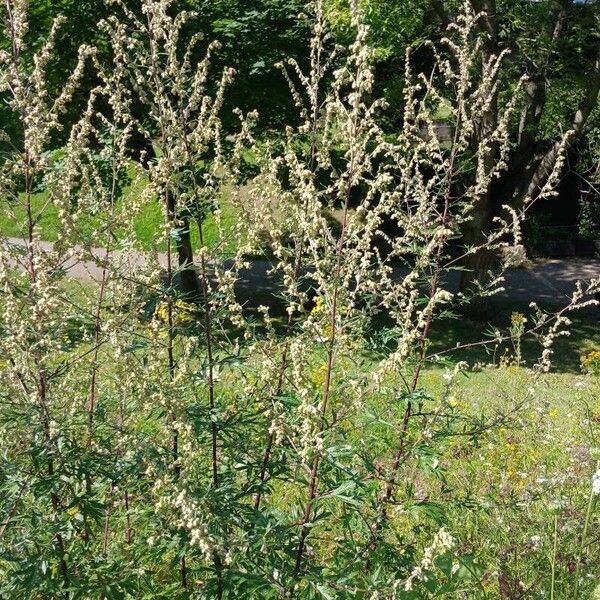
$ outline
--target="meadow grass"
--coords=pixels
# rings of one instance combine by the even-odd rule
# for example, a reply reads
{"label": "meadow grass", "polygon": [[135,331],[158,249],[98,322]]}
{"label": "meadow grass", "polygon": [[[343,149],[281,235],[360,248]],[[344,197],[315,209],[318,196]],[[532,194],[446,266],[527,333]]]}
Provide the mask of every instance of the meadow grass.
{"label": "meadow grass", "polygon": [[[164,222],[163,208],[157,199],[152,199],[146,203],[141,212],[136,216],[134,224],[136,236],[143,248],[147,250],[153,248],[155,237]],[[53,242],[58,239],[58,234],[62,225],[56,206],[49,202],[47,194],[42,192],[32,196],[32,212],[42,240]],[[22,238],[27,236],[27,216],[25,204],[4,199],[0,199],[0,233],[8,237]],[[100,216],[89,214],[78,221],[78,230],[82,244],[93,243],[93,237],[106,219],[105,215]],[[218,225],[214,215],[210,213],[203,222],[203,233],[205,244],[210,250],[216,246],[221,238]],[[231,231],[237,220],[236,210],[226,197],[220,202],[221,214],[221,225],[225,231]],[[197,223],[191,223],[190,228],[192,244],[195,250],[200,247]],[[142,193],[144,182],[138,183],[134,193]],[[161,241],[158,245],[158,251],[166,251],[166,243]],[[225,255],[234,253],[231,245],[224,249]],[[118,237],[120,232],[117,230],[112,232]],[[117,210],[122,210],[122,205],[118,204]]]}
{"label": "meadow grass", "polygon": [[[573,600],[589,597],[597,582],[600,547],[597,543],[597,509],[590,501],[591,479],[600,441],[600,377],[580,371],[581,355],[600,347],[596,316],[592,311],[572,316],[571,336],[557,338],[554,357],[556,366],[549,374],[537,375],[532,370],[541,349],[534,338],[523,340],[521,364],[517,364],[510,343],[489,352],[478,346],[450,352],[445,361],[426,365],[419,386],[427,395],[422,411],[443,409],[442,418],[456,418],[465,423],[434,443],[418,443],[419,427],[413,430],[415,449],[402,465],[386,537],[391,540],[413,540],[407,550],[418,554],[429,543],[436,527],[444,527],[456,541],[455,555],[461,556],[460,568],[470,571],[465,598],[548,598],[552,588],[556,599]],[[384,456],[395,443],[404,406],[375,394],[366,396],[364,409],[340,424],[343,440],[354,448],[366,445],[373,456]],[[486,331],[509,326],[513,313],[528,313],[527,306],[499,303],[490,322],[480,323],[457,317],[438,320],[432,330],[430,353],[484,339]],[[63,279],[59,290],[73,307],[73,321],[64,340],[62,359],[87,352],[89,341],[84,334],[92,325],[84,308],[97,296],[97,283]],[[133,411],[130,431],[147,445],[160,441],[164,415],[159,411]],[[239,371],[224,369],[217,393],[221,410],[231,414],[246,410],[241,399]],[[270,483],[269,501],[276,511],[303,500],[302,488],[284,479]],[[371,353],[367,347],[361,357],[352,357],[358,368],[368,372],[387,350],[376,345]],[[119,379],[118,367],[110,361],[112,349],[105,347],[98,358],[104,381]],[[313,539],[319,552],[327,555],[336,526]],[[465,359],[471,366],[459,374],[449,395],[447,375],[456,363]],[[331,523],[342,521],[345,510],[343,499],[329,503]],[[376,340],[387,333],[389,325],[379,319],[370,330]],[[323,348],[312,348],[316,377],[323,360]],[[573,596],[574,571],[581,571],[581,596]],[[247,347],[247,375],[252,376],[252,349]],[[343,407],[343,396],[331,400]],[[208,463],[195,465],[197,469],[208,468]],[[135,355],[142,361],[145,349]],[[453,598],[452,593],[435,597]],[[588,522],[590,534],[583,534]]]}
{"label": "meadow grass", "polygon": [[[498,303],[490,321],[482,323],[459,317],[439,319],[432,328],[429,355],[459,345],[443,362],[426,364],[418,388],[427,394],[421,411],[442,410],[440,419],[454,418],[463,423],[435,442],[419,444],[421,432],[417,426],[411,434],[415,449],[401,467],[386,537],[392,540],[413,540],[407,550],[418,554],[429,543],[436,527],[444,527],[456,541],[455,553],[461,557],[460,567],[471,571],[466,598],[549,598],[551,589],[555,599],[576,600],[589,597],[599,580],[600,547],[597,543],[598,504],[591,502],[591,478],[600,455],[600,377],[581,371],[581,356],[600,347],[595,309],[572,316],[571,336],[556,339],[553,370],[540,376],[532,369],[541,350],[537,339],[524,338],[520,362],[515,360],[515,349],[509,342],[491,350],[469,344],[485,338],[486,331],[508,328],[514,313],[529,314],[524,305]],[[396,442],[403,406],[379,395],[366,395],[364,409],[340,424],[341,438],[354,448],[368,447],[371,456],[386,455]],[[64,346],[64,356],[86,353],[88,343],[83,332],[91,326],[82,308],[97,296],[97,283],[62,279],[61,292],[73,306],[74,319]],[[244,410],[238,370],[223,370],[217,393],[223,411],[232,415]],[[160,411],[136,412],[130,427],[141,440],[150,444],[161,438],[163,416]],[[284,479],[270,484],[269,500],[276,511],[303,499],[302,488]],[[369,373],[389,348],[379,344],[355,357],[357,368]],[[312,543],[326,556],[336,530],[335,525]],[[104,379],[119,379],[107,349],[106,359],[99,355]],[[467,361],[470,366],[459,374],[449,394],[447,375],[459,361]],[[331,523],[341,521],[345,511],[343,499],[329,504]],[[382,318],[369,328],[374,340],[384,338],[390,327]],[[323,348],[312,348],[315,378],[320,377],[318,368],[323,362]],[[580,595],[573,595],[574,572],[581,572]],[[252,376],[252,348],[242,348],[247,355],[247,375]],[[343,407],[344,397],[332,398],[333,406]],[[136,356],[141,361],[145,352],[142,348]],[[207,462],[195,468],[209,468]]]}

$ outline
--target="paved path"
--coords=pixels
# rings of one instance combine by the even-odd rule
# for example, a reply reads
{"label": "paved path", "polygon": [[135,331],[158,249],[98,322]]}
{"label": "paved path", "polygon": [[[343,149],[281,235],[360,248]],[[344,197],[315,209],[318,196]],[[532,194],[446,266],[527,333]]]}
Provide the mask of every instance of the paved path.
{"label": "paved path", "polygon": [[532,301],[545,302],[552,304],[562,304],[565,300],[569,300],[577,281],[586,281],[600,277],[600,259],[574,257],[563,259],[539,259],[533,262],[532,268],[526,269],[513,269],[508,271],[506,281],[506,291],[499,296],[513,301],[524,302]]}
{"label": "paved path", "polygon": [[[588,258],[570,258],[566,259],[545,259],[535,260],[530,268],[511,269],[506,273],[505,291],[495,297],[506,301],[527,303],[533,301],[549,304],[562,305],[569,300],[577,281],[600,277],[600,259]],[[253,305],[258,305],[275,285],[275,277],[268,273],[270,263],[263,259],[251,260],[251,267],[241,272],[237,290],[243,300],[248,301]],[[100,280],[103,270],[93,261],[79,261],[73,257],[66,260],[63,266],[69,275],[79,280]],[[446,283],[450,291],[458,290],[459,272],[451,272]],[[132,266],[143,266],[144,258],[140,255],[128,255],[127,259]],[[5,241],[14,246],[23,247],[25,243],[22,239],[10,238]],[[52,242],[41,242],[41,247],[49,252],[52,248]],[[167,261],[166,254],[161,254],[158,258],[161,265],[166,267]],[[100,260],[104,255],[104,250],[96,249],[92,251]],[[402,271],[398,269],[398,276],[402,276]]]}

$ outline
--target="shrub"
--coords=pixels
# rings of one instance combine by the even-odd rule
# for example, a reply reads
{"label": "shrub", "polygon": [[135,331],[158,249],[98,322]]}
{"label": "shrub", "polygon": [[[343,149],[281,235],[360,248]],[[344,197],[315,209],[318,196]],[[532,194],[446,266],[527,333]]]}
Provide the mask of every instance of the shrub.
{"label": "shrub", "polygon": [[[301,125],[287,128],[278,145],[253,143],[252,115],[242,116],[228,155],[223,151],[219,113],[230,71],[209,86],[210,60],[191,65],[189,50],[197,40],[184,40],[187,14],[172,16],[169,0],[142,0],[139,14],[118,2],[114,17],[102,24],[112,42],[113,64],[99,64],[92,49],[82,49],[81,62],[58,99],[48,97],[43,72],[52,52],[52,38],[29,65],[20,60],[26,26],[26,1],[8,0],[5,23],[12,50],[1,53],[1,88],[21,125],[23,147],[2,161],[0,194],[25,207],[24,246],[4,244],[0,250],[1,472],[5,516],[0,527],[0,594],[13,598],[393,598],[460,597],[485,586],[484,569],[469,539],[461,539],[455,511],[477,518],[470,499],[452,491],[450,469],[455,459],[477,453],[490,430],[499,436],[515,405],[491,417],[475,415],[457,400],[458,382],[470,365],[448,359],[455,348],[432,348],[431,332],[438,322],[471,299],[448,291],[445,276],[459,264],[453,248],[492,180],[504,166],[517,93],[495,128],[474,148],[472,134],[490,102],[503,56],[481,66],[472,27],[478,18],[467,6],[441,49],[431,48],[442,81],[413,73],[407,55],[404,123],[394,139],[384,136],[376,120],[383,101],[372,98],[373,75],[361,11],[352,3],[352,26],[357,36],[347,52],[330,47],[321,1],[314,2],[310,73],[292,61],[281,66],[299,110]],[[598,280],[579,286],[570,303],[555,316],[536,308],[528,319],[516,313],[510,328],[476,344],[490,347],[511,341],[521,364],[521,336],[538,334],[544,351],[528,378],[536,386],[551,364],[553,344],[569,324],[567,313],[592,303]],[[68,138],[59,170],[49,158],[54,128],[88,61],[99,82]],[[253,312],[238,300],[249,253],[273,256],[269,269],[278,285]],[[50,252],[42,243],[31,197],[39,180],[62,225]],[[202,235],[208,205],[219,219],[223,187],[241,219],[234,231],[219,226],[219,241],[208,248]],[[521,215],[507,207],[507,217],[480,247],[464,247],[464,255],[519,244]],[[158,199],[165,217],[152,251],[146,251],[135,233],[135,216]],[[130,136],[141,127],[155,140],[155,154],[133,165],[127,149]],[[513,440],[502,438],[510,448],[510,469],[500,475],[506,494],[521,494]],[[65,275],[69,259],[97,267],[94,281],[79,286]],[[437,139],[434,127],[441,103],[452,116],[455,134],[451,144]],[[239,192],[240,160],[249,146],[258,158],[257,173]],[[434,394],[424,379],[426,366],[442,366],[443,381]],[[149,107],[150,123],[138,123],[131,108],[133,95]],[[502,267],[478,293],[492,295],[502,284]],[[190,227],[198,228],[200,244],[195,266],[189,241]],[[95,228],[84,244],[78,234],[84,223]],[[120,186],[132,173],[145,188]],[[442,97],[441,86],[453,89],[452,103]],[[155,250],[167,247],[165,265]]]}

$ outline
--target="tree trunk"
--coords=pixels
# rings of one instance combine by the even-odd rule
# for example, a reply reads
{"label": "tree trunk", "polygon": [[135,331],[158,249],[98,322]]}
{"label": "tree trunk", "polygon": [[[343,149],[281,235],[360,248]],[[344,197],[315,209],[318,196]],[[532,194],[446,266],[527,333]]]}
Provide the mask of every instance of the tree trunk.
{"label": "tree trunk", "polygon": [[461,274],[460,288],[463,293],[468,294],[472,294],[465,307],[464,312],[467,316],[479,320],[489,317],[491,312],[491,308],[490,299],[475,292],[478,283],[485,283],[489,278],[489,274],[497,265],[498,260],[495,254],[488,250],[482,250],[474,254],[468,256],[463,263],[464,270]]}
{"label": "tree trunk", "polygon": [[492,218],[491,191],[489,190],[483,194],[474,208],[473,220],[463,230],[462,239],[466,247],[482,246],[482,248],[476,252],[466,256],[462,265],[464,269],[461,273],[460,286],[460,291],[467,296],[468,301],[464,309],[465,314],[476,319],[481,319],[488,316],[491,308],[489,298],[477,293],[478,284],[485,285],[490,279],[489,274],[497,264],[496,254],[485,247],[487,235],[491,230],[493,225]]}
{"label": "tree trunk", "polygon": [[[475,219],[464,231],[464,241],[467,246],[482,245],[486,233],[492,230],[494,216],[500,214],[502,205],[507,204],[519,212],[526,202],[535,202],[554,169],[561,150],[566,150],[583,132],[590,115],[597,103],[600,92],[600,46],[590,73],[586,92],[575,112],[570,128],[572,134],[564,145],[560,142],[554,143],[549,149],[543,145],[538,136],[539,125],[546,106],[546,69],[548,65],[542,66],[540,71],[534,74],[525,88],[527,96],[526,106],[519,125],[519,139],[508,169],[499,185],[494,186],[494,198],[490,189],[475,207]],[[485,283],[488,271],[495,266],[495,258],[493,254],[485,250],[475,255],[469,255],[464,263],[465,270],[461,278],[461,292],[472,290],[476,281]],[[472,0],[475,10],[486,14],[481,27],[488,38],[483,48],[484,58],[498,51],[497,24],[495,18],[495,0]],[[572,4],[569,0],[563,0],[551,33],[553,48],[563,35],[568,10]],[[474,298],[467,311],[474,316],[486,314],[487,300]],[[495,101],[482,125],[482,133],[495,122],[497,107]],[[490,152],[488,158],[493,161],[496,157]]]}
{"label": "tree trunk", "polygon": [[[168,218],[172,223],[176,218],[182,225],[175,244],[178,256],[179,272],[176,281],[178,286],[185,296],[191,300],[197,300],[200,295],[200,285],[197,272],[193,262],[193,250],[191,239],[189,221],[187,216],[177,218],[177,202],[170,194],[168,200]],[[150,162],[156,159],[156,154],[151,139],[138,129],[134,129],[129,142],[130,150],[133,159],[147,169]]]}
{"label": "tree trunk", "polygon": [[[495,259],[494,254],[484,247],[487,237],[493,226],[493,201],[491,183],[477,200],[473,209],[473,219],[464,227],[462,239],[466,247],[483,246],[477,253],[468,255],[463,263],[464,270],[461,274],[460,291],[470,297],[465,312],[470,316],[477,318],[484,317],[489,311],[489,299],[476,294],[477,283],[485,284]],[[498,52],[498,35],[495,0],[472,0],[474,9],[485,14],[480,25],[486,38],[482,47],[484,67]],[[493,134],[498,124],[498,94],[494,91],[494,96],[476,129],[475,141],[476,145]],[[496,144],[491,144],[483,158],[485,174],[493,170],[497,156]]]}
{"label": "tree trunk", "polygon": [[171,222],[175,221],[181,223],[176,238],[176,248],[178,256],[178,270],[175,280],[176,285],[189,301],[196,301],[200,296],[200,283],[198,277],[197,271],[194,265],[189,222],[189,217],[181,215],[177,215],[177,204],[175,199],[169,195],[168,204],[168,217]]}
{"label": "tree trunk", "polygon": [[198,277],[198,273],[193,261],[193,251],[190,232],[189,220],[187,217],[182,220],[182,228],[177,240],[177,247],[179,267],[180,269],[179,274],[182,290],[187,299],[192,300],[197,300],[200,296],[200,283]]}

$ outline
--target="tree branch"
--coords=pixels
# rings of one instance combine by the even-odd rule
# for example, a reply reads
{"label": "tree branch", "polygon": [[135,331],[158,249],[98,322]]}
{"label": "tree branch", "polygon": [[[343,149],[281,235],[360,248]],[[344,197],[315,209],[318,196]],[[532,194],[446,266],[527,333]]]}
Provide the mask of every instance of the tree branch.
{"label": "tree branch", "polygon": [[[572,133],[567,142],[569,147],[580,137],[584,130],[589,117],[597,102],[600,94],[600,47],[598,47],[593,69],[588,79],[587,91],[575,113],[570,129]],[[534,198],[535,194],[543,185],[546,178],[553,168],[559,154],[561,142],[557,140],[541,159],[530,180],[525,196],[521,197],[513,198],[513,203],[518,203],[524,198],[530,197]]]}

